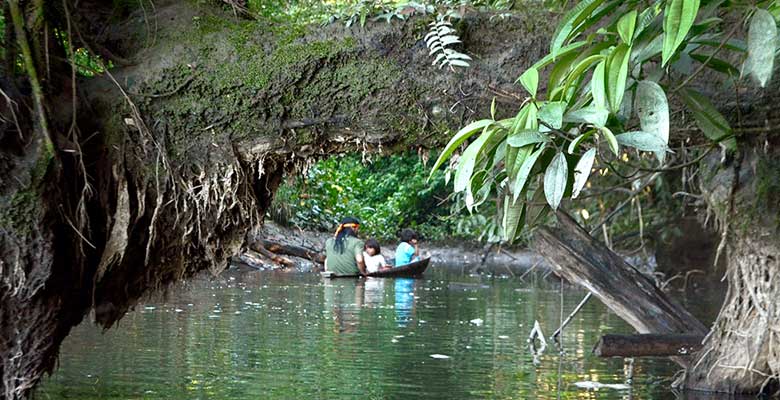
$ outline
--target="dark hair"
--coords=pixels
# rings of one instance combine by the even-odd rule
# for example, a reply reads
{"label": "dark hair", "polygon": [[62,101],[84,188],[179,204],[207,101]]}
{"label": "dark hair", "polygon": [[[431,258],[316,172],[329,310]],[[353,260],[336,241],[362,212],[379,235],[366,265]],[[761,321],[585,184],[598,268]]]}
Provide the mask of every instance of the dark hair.
{"label": "dark hair", "polygon": [[343,225],[348,224],[352,224],[359,225],[360,221],[356,218],[352,217],[345,217],[341,222],[337,231],[335,239],[334,248],[340,254],[344,252],[344,239],[348,236],[357,237],[356,231],[351,227],[342,227]]}
{"label": "dark hair", "polygon": [[398,234],[401,241],[401,242],[405,242],[409,243],[410,241],[414,239],[418,239],[418,235],[417,232],[411,229],[407,228],[406,228],[402,230]]}
{"label": "dark hair", "polygon": [[365,248],[372,248],[376,250],[377,254],[381,253],[381,249],[379,244],[377,240],[376,240],[372,238],[365,241]]}

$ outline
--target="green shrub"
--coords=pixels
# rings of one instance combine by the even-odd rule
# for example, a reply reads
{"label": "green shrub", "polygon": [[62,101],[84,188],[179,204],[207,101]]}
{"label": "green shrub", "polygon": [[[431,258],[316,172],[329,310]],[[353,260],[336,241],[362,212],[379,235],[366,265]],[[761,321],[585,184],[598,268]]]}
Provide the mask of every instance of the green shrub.
{"label": "green shrub", "polygon": [[330,158],[317,163],[304,175],[282,185],[277,192],[274,204],[270,212],[272,218],[283,224],[312,230],[327,231],[334,229],[340,219],[348,215],[358,217],[363,223],[361,228],[365,235],[387,240],[395,239],[397,230],[408,226],[417,230],[427,239],[440,240],[454,236],[476,238],[481,235],[487,219],[483,216],[470,216],[464,211],[457,208],[457,202],[449,197],[445,184],[444,173],[438,172],[428,180],[429,170],[414,152],[376,158],[373,162],[364,164],[360,155],[348,155]]}

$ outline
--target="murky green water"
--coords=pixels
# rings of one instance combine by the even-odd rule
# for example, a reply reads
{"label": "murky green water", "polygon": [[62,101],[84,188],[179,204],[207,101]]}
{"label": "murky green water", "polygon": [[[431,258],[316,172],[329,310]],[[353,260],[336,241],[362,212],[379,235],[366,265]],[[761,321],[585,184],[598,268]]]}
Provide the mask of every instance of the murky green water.
{"label": "murky green water", "polygon": [[[170,292],[166,299],[144,301],[106,334],[87,322],[76,328],[63,345],[59,368],[36,394],[41,399],[205,399],[384,398],[623,399],[674,399],[667,387],[678,366],[663,359],[640,359],[631,367],[621,359],[598,359],[589,354],[600,334],[633,331],[594,298],[565,330],[563,358],[551,342],[543,353],[534,355],[526,338],[537,319],[548,336],[558,327],[560,294],[557,284],[533,279],[537,282],[455,275],[439,269],[428,273],[425,279],[347,280],[326,281],[312,274],[287,274],[266,272],[228,273],[214,281],[198,280]],[[569,286],[563,293],[568,314],[585,293]],[[595,391],[580,387],[583,381],[624,385],[632,368],[633,378],[624,389],[603,387]],[[712,308],[693,303],[688,305],[707,320]],[[690,297],[702,300],[701,293]]]}

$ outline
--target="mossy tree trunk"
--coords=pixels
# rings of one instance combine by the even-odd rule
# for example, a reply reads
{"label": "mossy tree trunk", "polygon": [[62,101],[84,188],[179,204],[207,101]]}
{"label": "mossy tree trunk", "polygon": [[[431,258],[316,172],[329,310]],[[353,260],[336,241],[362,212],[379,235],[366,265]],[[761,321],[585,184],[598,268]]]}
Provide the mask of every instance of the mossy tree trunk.
{"label": "mossy tree trunk", "polygon": [[[514,94],[513,78],[545,52],[550,19],[532,15],[490,20],[490,15],[471,15],[458,27],[464,39],[464,50],[477,58],[472,68],[452,73],[433,68],[423,41],[428,18],[420,17],[394,24],[370,23],[367,27],[347,29],[339,25],[322,28],[240,19],[217,3],[157,1],[154,14],[114,7],[116,3],[96,1],[46,3],[22,2],[24,27],[34,52],[33,63],[43,88],[44,112],[36,112],[27,90],[29,74],[2,77],[2,88],[13,102],[1,101],[0,160],[0,266],[3,272],[0,287],[0,398],[25,398],[45,373],[53,368],[61,341],[92,309],[96,323],[109,328],[146,293],[205,270],[220,271],[242,244],[247,231],[260,224],[284,173],[324,156],[349,151],[387,151],[438,146],[450,139],[447,130],[456,129],[485,111],[495,93],[508,112],[523,100]],[[66,51],[52,47],[48,53],[39,44],[52,44],[54,28],[72,33],[73,42],[115,61],[111,76],[73,79]],[[41,14],[52,29],[40,30],[34,23]],[[49,135],[42,127],[40,118],[47,118]]]}
{"label": "mossy tree trunk", "polygon": [[[714,211],[724,235],[722,254],[728,260],[725,274],[729,287],[722,308],[693,365],[677,384],[688,389],[734,393],[755,393],[778,394],[780,379],[780,160],[780,114],[773,108],[760,107],[764,110],[753,110],[752,125],[764,132],[746,140],[751,146],[743,147],[736,159],[729,163],[723,163],[715,157],[705,161],[704,172],[716,171],[703,178],[703,192],[709,205]],[[776,85],[766,93],[767,99],[763,104],[777,104],[779,90]]]}

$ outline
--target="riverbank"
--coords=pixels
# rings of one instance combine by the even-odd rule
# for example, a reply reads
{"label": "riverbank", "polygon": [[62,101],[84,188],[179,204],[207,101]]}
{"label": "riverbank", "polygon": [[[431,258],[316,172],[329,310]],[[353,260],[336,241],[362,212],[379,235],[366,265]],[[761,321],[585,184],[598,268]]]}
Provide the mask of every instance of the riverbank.
{"label": "riverbank", "polygon": [[[712,249],[715,243],[709,235],[689,219],[672,227],[678,233],[654,246],[650,246],[641,251],[631,250],[618,251],[628,262],[654,281],[657,286],[665,290],[697,287],[709,280],[717,280],[715,275],[703,273],[711,268],[711,257],[700,256],[715,253]],[[422,242],[421,247],[424,256],[431,258],[434,266],[461,273],[522,277],[532,270],[546,274],[551,271],[549,263],[536,253],[524,246],[493,246],[477,241],[454,240],[443,242]],[[261,229],[248,235],[245,247],[242,252],[232,258],[231,268],[265,270],[277,270],[283,272],[308,272],[322,270],[322,265],[314,260],[283,254],[284,263],[277,262],[251,249],[264,240],[304,249],[311,254],[324,255],[324,243],[333,234],[326,232],[318,232],[285,227],[268,220]],[[382,242],[382,254],[387,259],[392,259],[397,242]]]}
{"label": "riverbank", "polygon": [[[491,245],[475,241],[461,240],[444,242],[421,242],[421,250],[424,257],[429,257],[437,267],[443,267],[462,272],[517,276],[525,273],[532,269],[543,271],[549,270],[549,264],[540,256],[524,246],[508,246]],[[266,270],[279,270],[293,272],[322,270],[321,264],[314,260],[287,254],[279,255],[284,260],[275,260],[257,251],[257,246],[262,246],[263,240],[286,246],[296,247],[316,255],[324,255],[324,242],[331,237],[331,233],[310,231],[284,227],[268,220],[260,230],[250,233],[247,238],[247,246],[231,260],[234,268],[248,268]],[[654,254],[645,254],[638,256],[625,256],[631,263],[651,275],[656,267]],[[397,242],[380,242],[383,256],[387,259],[392,259]]]}

